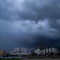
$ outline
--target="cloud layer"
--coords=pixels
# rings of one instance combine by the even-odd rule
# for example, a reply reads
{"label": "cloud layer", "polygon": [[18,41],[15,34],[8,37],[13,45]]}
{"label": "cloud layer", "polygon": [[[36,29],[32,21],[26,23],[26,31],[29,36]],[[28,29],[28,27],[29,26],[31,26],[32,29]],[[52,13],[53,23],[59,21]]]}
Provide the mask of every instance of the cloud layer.
{"label": "cloud layer", "polygon": [[[5,48],[5,47],[7,48],[11,47],[9,48],[18,47],[26,47],[28,44],[31,48],[33,46],[35,47],[39,45],[40,40],[48,40],[48,41],[53,39],[54,41],[56,38],[57,42],[60,38],[60,0],[1,0],[0,3],[0,45],[1,49]],[[24,46],[23,44],[24,42]]]}
{"label": "cloud layer", "polygon": [[24,4],[23,8],[24,7],[21,13],[21,17],[25,20],[25,19],[36,20],[44,19],[49,18],[47,19],[52,19],[57,20],[55,19],[60,19],[60,1],[59,0],[55,1],[57,0],[32,0],[34,1],[31,0],[27,1],[29,0],[25,0]]}

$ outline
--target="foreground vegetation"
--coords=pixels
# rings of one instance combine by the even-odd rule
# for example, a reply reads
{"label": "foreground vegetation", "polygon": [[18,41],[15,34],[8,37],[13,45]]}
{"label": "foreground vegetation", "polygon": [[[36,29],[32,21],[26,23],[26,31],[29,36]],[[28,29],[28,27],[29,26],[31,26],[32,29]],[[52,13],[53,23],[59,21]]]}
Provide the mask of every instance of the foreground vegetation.
{"label": "foreground vegetation", "polygon": [[57,59],[49,58],[47,58],[43,59],[45,58],[39,59],[22,59],[16,58],[18,59],[14,58],[0,58],[0,60],[60,60],[60,59],[55,58]]}
{"label": "foreground vegetation", "polygon": [[13,58],[0,58],[0,60],[19,60],[21,59]]}

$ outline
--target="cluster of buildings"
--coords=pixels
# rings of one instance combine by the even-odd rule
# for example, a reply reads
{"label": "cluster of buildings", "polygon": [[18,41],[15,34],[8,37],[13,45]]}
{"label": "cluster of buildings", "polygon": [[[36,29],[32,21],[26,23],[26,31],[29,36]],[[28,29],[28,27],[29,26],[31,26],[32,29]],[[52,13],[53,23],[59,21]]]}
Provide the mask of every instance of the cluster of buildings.
{"label": "cluster of buildings", "polygon": [[29,51],[27,48],[14,48],[10,53],[10,55],[17,55],[19,56],[24,55],[28,55],[32,53],[30,52]]}
{"label": "cluster of buildings", "polygon": [[37,55],[46,56],[53,55],[51,54],[56,55],[58,54],[58,52],[57,48],[47,48],[40,50],[41,49],[36,49],[35,52]]}
{"label": "cluster of buildings", "polygon": [[[52,54],[55,55],[59,54],[58,53],[58,52],[57,48],[51,48],[39,49],[40,48],[34,49],[35,50],[33,52],[29,50],[30,49],[24,48],[14,48],[11,52],[10,50],[9,56],[18,56],[19,57],[24,56],[28,56],[34,54],[32,53],[34,52],[35,55],[40,56],[48,56]],[[7,54],[5,51],[0,51],[0,56],[7,56],[8,52]]]}

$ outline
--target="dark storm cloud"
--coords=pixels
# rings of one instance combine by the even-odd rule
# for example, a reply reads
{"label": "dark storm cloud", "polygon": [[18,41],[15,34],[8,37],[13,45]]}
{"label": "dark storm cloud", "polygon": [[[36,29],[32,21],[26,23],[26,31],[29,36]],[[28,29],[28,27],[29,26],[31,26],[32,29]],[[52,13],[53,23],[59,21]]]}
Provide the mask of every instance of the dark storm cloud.
{"label": "dark storm cloud", "polygon": [[[31,0],[27,1],[29,0],[23,0],[25,1],[22,0],[20,1],[18,0],[17,1],[15,0],[9,0],[11,1],[7,0],[4,0],[0,1],[0,18],[4,20],[22,20],[20,19],[27,20],[36,20],[37,21],[41,19],[47,19],[45,18],[51,19],[55,19],[53,20],[60,19],[60,0],[55,1],[57,0]],[[22,1],[24,1],[22,3],[21,1]]]}
{"label": "dark storm cloud", "polygon": [[[48,26],[48,29],[46,29],[46,30],[48,30],[50,33],[47,34],[53,33],[54,34],[54,30],[56,32],[56,36],[59,36],[60,34],[59,32],[60,32],[60,26],[59,25],[60,23],[59,24],[57,23],[59,21],[60,18],[60,0],[29,0],[29,1],[28,0],[24,0],[24,6],[23,6],[23,10],[20,12],[20,18],[22,18],[23,20],[33,20],[33,21],[38,21],[39,22],[40,20],[44,21],[46,19],[48,21],[48,24],[47,25],[50,25]],[[46,28],[46,26],[44,26]],[[46,23],[46,22],[45,23]],[[45,29],[44,30],[45,30]]]}
{"label": "dark storm cloud", "polygon": [[[23,0],[25,1],[21,0],[1,0],[0,3],[0,47],[2,48],[6,48],[4,47],[8,48],[11,47],[9,48],[18,47],[24,47],[28,46],[31,47],[35,47],[39,46],[40,42],[40,40],[48,41],[53,40],[58,40],[60,39],[59,35],[60,37],[60,0]],[[37,20],[37,24],[36,22]]]}
{"label": "dark storm cloud", "polygon": [[24,8],[24,9],[21,13],[21,15],[22,19],[26,20],[25,19],[35,20],[46,19],[47,18],[57,20],[55,19],[60,19],[60,0],[55,1],[57,0],[28,0],[30,1],[26,0],[25,0],[24,5],[25,3]]}
{"label": "dark storm cloud", "polygon": [[[47,34],[51,34],[52,33],[54,35],[54,32],[56,32],[55,34],[56,34],[56,36],[58,36],[59,37],[60,33],[59,32],[60,32],[60,26],[59,25],[60,23],[59,24],[57,23],[59,20],[60,19],[60,0],[58,0],[56,1],[56,0],[29,0],[29,1],[28,0],[24,0],[24,6],[23,6],[23,10],[20,12],[20,18],[22,18],[23,20],[31,20],[32,21],[33,20],[33,21],[38,21],[39,22],[41,19],[43,22],[46,19],[48,22],[47,25],[50,25],[48,26],[48,29],[46,29],[46,30],[48,30],[50,33]],[[44,26],[46,28],[46,26]],[[45,22],[46,23],[46,22]],[[40,29],[41,30],[41,29]],[[45,29],[44,30],[45,30]]]}

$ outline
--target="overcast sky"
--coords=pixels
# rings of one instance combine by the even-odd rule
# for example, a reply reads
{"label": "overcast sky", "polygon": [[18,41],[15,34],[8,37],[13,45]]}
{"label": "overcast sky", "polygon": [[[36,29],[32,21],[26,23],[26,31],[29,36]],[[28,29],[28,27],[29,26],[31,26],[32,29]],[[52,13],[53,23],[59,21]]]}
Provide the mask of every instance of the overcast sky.
{"label": "overcast sky", "polygon": [[[54,40],[59,42],[56,43],[55,41],[55,46],[58,46],[56,47],[60,46],[60,41],[59,43],[60,37],[60,0],[0,0],[0,49],[11,49],[17,47],[31,47],[29,48],[34,47],[38,47],[40,41],[42,40],[46,41],[45,40],[49,41]],[[49,43],[49,46],[51,43],[53,42]]]}

